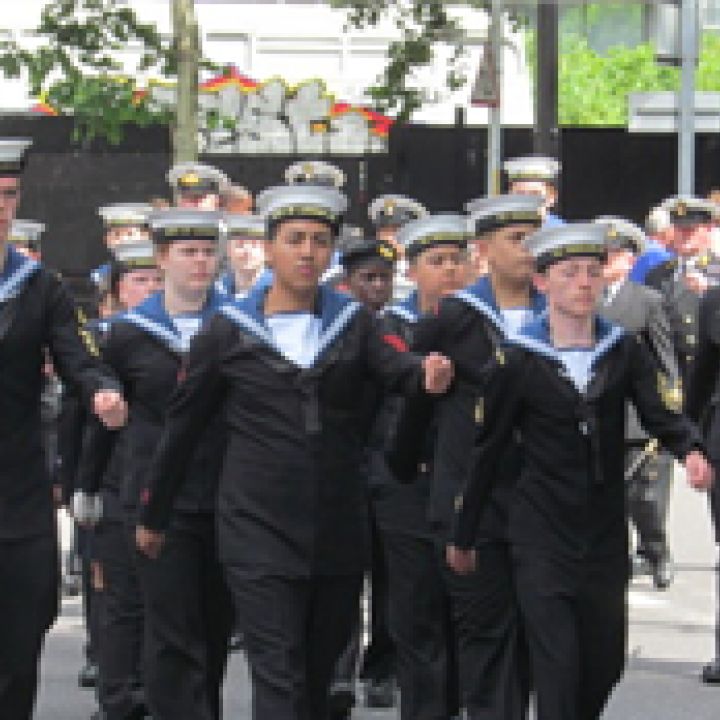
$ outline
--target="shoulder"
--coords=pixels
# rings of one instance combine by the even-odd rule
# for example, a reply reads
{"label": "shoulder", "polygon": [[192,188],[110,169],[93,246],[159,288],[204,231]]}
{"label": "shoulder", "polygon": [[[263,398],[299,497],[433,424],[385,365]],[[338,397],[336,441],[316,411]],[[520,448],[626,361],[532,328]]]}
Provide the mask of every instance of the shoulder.
{"label": "shoulder", "polygon": [[645,281],[651,286],[661,282],[673,273],[677,265],[677,260],[674,258],[670,258],[654,266],[646,272]]}

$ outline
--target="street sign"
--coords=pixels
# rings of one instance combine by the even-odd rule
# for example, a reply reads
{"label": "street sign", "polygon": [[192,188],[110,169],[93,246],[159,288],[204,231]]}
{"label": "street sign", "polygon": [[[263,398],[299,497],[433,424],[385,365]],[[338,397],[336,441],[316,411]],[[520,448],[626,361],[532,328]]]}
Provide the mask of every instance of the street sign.
{"label": "street sign", "polygon": [[470,100],[472,107],[488,107],[492,108],[500,106],[500,90],[496,59],[494,55],[491,42],[488,41],[483,44],[483,52],[476,77],[471,90]]}

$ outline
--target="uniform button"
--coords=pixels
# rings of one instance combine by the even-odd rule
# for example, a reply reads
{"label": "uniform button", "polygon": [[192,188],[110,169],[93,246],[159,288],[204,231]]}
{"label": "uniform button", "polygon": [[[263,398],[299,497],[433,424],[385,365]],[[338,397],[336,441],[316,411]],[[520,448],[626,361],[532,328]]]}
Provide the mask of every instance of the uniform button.
{"label": "uniform button", "polygon": [[696,343],[696,338],[694,335],[690,334],[686,336],[686,340],[687,344],[691,345],[695,345]]}
{"label": "uniform button", "polygon": [[420,473],[427,473],[429,469],[428,464],[426,463],[420,463],[418,469]]}
{"label": "uniform button", "polygon": [[686,315],[688,316],[685,316],[684,320],[686,324],[692,324],[693,322],[693,317],[690,315]]}
{"label": "uniform button", "polygon": [[458,512],[462,509],[463,505],[463,495],[457,495],[454,502],[454,508],[456,512]]}

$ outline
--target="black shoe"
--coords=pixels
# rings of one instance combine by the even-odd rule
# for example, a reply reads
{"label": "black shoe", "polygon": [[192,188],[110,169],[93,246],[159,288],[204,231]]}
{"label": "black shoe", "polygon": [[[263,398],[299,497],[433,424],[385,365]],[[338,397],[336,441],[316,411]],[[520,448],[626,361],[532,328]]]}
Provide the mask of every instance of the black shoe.
{"label": "black shoe", "polygon": [[369,680],[365,684],[365,707],[373,709],[386,709],[393,708],[396,702],[395,691],[395,684],[393,680],[385,680],[381,681]]}
{"label": "black shoe", "polygon": [[703,683],[714,685],[720,685],[720,657],[715,659],[703,667],[701,678]]}
{"label": "black shoe", "polygon": [[354,683],[345,681],[336,681],[331,685],[330,692],[330,716],[331,720],[344,720],[349,719],[353,707],[355,706],[356,700]]}
{"label": "black shoe", "polygon": [[650,562],[653,581],[655,588],[659,590],[664,590],[670,587],[674,580],[674,570],[671,559],[667,556],[660,559]]}
{"label": "black shoe", "polygon": [[96,663],[91,662],[87,662],[85,666],[80,671],[78,675],[78,686],[84,689],[92,689],[96,687],[98,683],[98,667]]}

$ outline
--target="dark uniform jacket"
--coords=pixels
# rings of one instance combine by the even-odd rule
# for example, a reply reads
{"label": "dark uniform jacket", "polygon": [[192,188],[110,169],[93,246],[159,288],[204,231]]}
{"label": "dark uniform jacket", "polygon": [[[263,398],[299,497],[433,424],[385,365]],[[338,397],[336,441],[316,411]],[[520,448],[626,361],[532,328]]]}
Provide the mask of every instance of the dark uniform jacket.
{"label": "dark uniform jacket", "polygon": [[[442,352],[454,362],[455,379],[449,393],[438,401],[436,414],[437,434],[428,504],[428,517],[441,535],[445,536],[453,520],[455,499],[467,477],[467,466],[476,442],[475,424],[458,423],[457,418],[471,417],[481,424],[484,416],[484,387],[489,375],[494,369],[506,337],[507,329],[495,299],[490,278],[483,277],[473,285],[443,300],[431,330],[425,328],[423,343],[431,349]],[[518,438],[511,438],[505,449],[505,461],[502,465],[504,482],[495,484],[487,509],[478,528],[479,535],[487,539],[503,539],[505,535],[507,508],[511,501],[513,483],[519,472],[520,454]],[[403,453],[420,434],[416,428],[422,413],[410,403],[397,432],[396,451],[389,454],[389,462],[394,468],[410,466]],[[541,313],[545,306],[543,297],[533,292],[531,299],[533,315]],[[401,455],[402,463],[396,461],[395,454]],[[397,469],[399,477],[408,473]]]}
{"label": "dark uniform jacket", "polygon": [[[120,431],[109,431],[98,422],[92,421],[85,439],[79,475],[79,486],[87,493],[97,493],[113,452],[124,452],[121,500],[125,509],[131,513],[142,503],[147,502],[150,464],[160,438],[164,416],[174,390],[184,375],[187,350],[164,306],[162,293],[155,293],[136,308],[112,319],[103,347],[103,354],[108,365],[114,369],[123,386],[129,406],[128,424]],[[180,489],[175,504],[177,510],[190,513],[214,511],[217,479],[224,446],[224,433],[219,419],[204,428],[196,451],[178,471]],[[223,299],[213,291],[203,311],[205,319],[211,318]],[[123,450],[115,450],[119,434],[123,436]]]}
{"label": "dark uniform jacket", "polygon": [[[688,383],[686,399],[686,405],[688,416],[703,426],[708,454],[717,472],[720,464],[720,288],[710,288],[701,301],[699,316],[699,340],[696,358]],[[716,537],[716,541],[720,543],[720,489],[716,478],[711,493],[712,508]]]}
{"label": "dark uniform jacket", "polygon": [[[698,317],[700,297],[686,285],[684,278],[678,277],[679,259],[673,258],[652,269],[646,276],[646,284],[660,292],[664,296],[666,310],[673,334],[673,340],[681,378],[686,386],[688,380],[691,366],[697,351],[698,339]],[[720,259],[707,252],[693,262],[694,270],[702,273],[716,283],[720,277]]]}
{"label": "dark uniform jacket", "polygon": [[322,328],[314,363],[304,370],[278,351],[263,314],[265,291],[258,289],[243,299],[225,306],[192,343],[187,376],[172,401],[152,471],[152,493],[141,521],[147,526],[160,529],[167,524],[169,503],[178,477],[202,429],[215,415],[222,414],[228,427],[228,442],[218,496],[219,547],[221,559],[249,573],[302,577],[318,574],[356,574],[366,567],[368,543],[367,481],[362,467],[367,436],[363,401],[370,378],[390,390],[417,391],[420,379],[420,361],[415,356],[395,350],[389,342],[384,342],[373,316],[353,300],[322,285],[318,294],[317,310]]}
{"label": "dark uniform jacket", "polygon": [[515,337],[486,391],[486,419],[480,430],[485,439],[472,461],[466,485],[456,502],[455,542],[461,547],[473,547],[477,521],[493,484],[502,481],[502,449],[514,430],[521,432],[523,453],[521,470],[509,511],[508,530],[510,542],[545,557],[571,563],[589,559],[620,558],[625,565],[628,551],[624,472],[625,409],[628,398],[634,402],[646,427],[679,459],[702,443],[693,424],[678,412],[676,404],[667,403],[657,363],[643,341],[602,319],[596,319],[596,343],[589,386],[581,393],[569,378],[550,340],[547,317],[540,317]]}
{"label": "dark uniform jacket", "polygon": [[56,370],[65,383],[78,392],[87,405],[98,389],[119,389],[117,382],[101,366],[96,345],[83,326],[84,319],[58,277],[10,247],[7,251],[5,266],[0,276],[0,452],[0,540],[10,540],[54,532],[54,513],[49,477],[41,441],[41,408],[40,397],[44,382],[42,371],[45,347],[49,350]]}
{"label": "dark uniform jacket", "polygon": [[[679,381],[679,371],[673,343],[673,335],[663,301],[663,296],[654,289],[626,279],[611,299],[601,301],[598,312],[602,317],[622,327],[629,332],[639,334],[647,343],[667,378],[668,387],[675,386]],[[640,422],[633,404],[628,403],[627,440],[633,444],[643,444],[650,438]]]}

